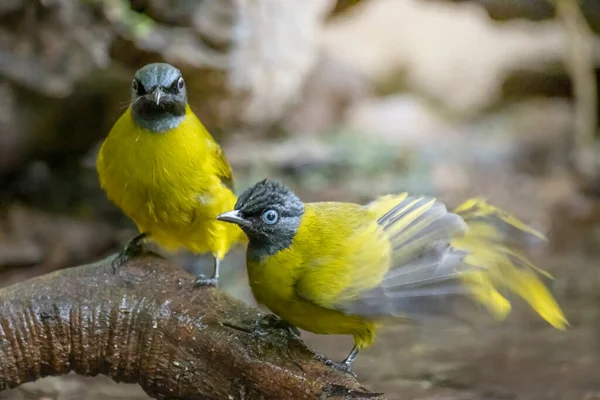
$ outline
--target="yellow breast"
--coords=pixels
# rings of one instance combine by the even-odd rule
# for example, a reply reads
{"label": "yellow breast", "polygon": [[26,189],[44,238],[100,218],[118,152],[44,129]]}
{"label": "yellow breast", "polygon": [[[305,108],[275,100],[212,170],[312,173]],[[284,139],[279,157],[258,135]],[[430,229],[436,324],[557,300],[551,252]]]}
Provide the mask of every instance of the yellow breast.
{"label": "yellow breast", "polygon": [[[249,282],[256,300],[267,307],[273,312],[296,327],[318,334],[352,334],[359,349],[371,344],[377,324],[357,316],[346,315],[331,308],[323,307],[300,297],[296,291],[296,286],[299,278],[312,268],[319,268],[318,263],[330,261],[341,265],[345,262],[336,255],[340,248],[339,235],[332,235],[328,229],[320,229],[317,223],[328,225],[327,217],[316,215],[313,209],[307,207],[300,229],[290,247],[260,261],[247,260]],[[339,281],[335,276],[325,274],[314,286],[315,290],[323,291],[323,299],[328,297],[327,290],[334,290]],[[351,235],[349,231],[337,232],[342,235]],[[331,219],[339,221],[339,217]]]}
{"label": "yellow breast", "polygon": [[175,129],[161,133],[150,132],[135,125],[129,110],[116,122],[100,151],[97,166],[101,185],[111,200],[122,209],[124,213],[134,220],[141,232],[150,232],[155,241],[168,248],[184,247],[196,252],[210,251],[219,253],[227,251],[235,237],[241,235],[238,227],[214,220],[217,214],[233,209],[236,199],[235,195],[223,185],[215,170],[211,156],[216,145],[201,123],[188,108],[184,121]]}

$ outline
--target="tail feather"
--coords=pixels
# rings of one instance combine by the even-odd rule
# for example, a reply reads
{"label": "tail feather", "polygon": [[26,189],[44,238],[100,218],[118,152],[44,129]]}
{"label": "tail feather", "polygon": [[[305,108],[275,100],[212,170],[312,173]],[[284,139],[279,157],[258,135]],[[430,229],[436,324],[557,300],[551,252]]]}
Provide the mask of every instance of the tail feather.
{"label": "tail feather", "polygon": [[[503,289],[516,294],[522,298],[541,316],[557,329],[565,329],[568,323],[562,311],[550,292],[540,279],[540,275],[551,278],[547,272],[540,269],[532,263],[522,254],[507,245],[506,234],[512,227],[540,239],[545,239],[542,234],[529,227],[514,217],[488,204],[483,199],[471,199],[456,209],[455,213],[463,218],[469,227],[469,232],[466,236],[452,240],[452,247],[466,251],[465,264],[474,267],[479,267],[481,271],[475,271],[465,275],[464,280],[468,286],[472,288],[477,299],[487,305],[492,297],[501,296],[495,288]],[[494,294],[486,297],[486,292]]]}
{"label": "tail feather", "polygon": [[[455,209],[453,212],[461,216],[466,222],[487,221],[491,224],[497,226],[504,225],[504,229],[509,228],[513,228],[533,236],[541,240],[546,240],[545,236],[538,231],[527,225],[515,217],[496,207],[491,205],[481,198],[473,198],[466,201]],[[496,234],[501,233],[499,229]]]}
{"label": "tail feather", "polygon": [[535,266],[523,255],[507,244],[511,228],[543,240],[542,235],[515,218],[479,199],[469,200],[450,213],[443,204],[430,197],[413,197],[404,194],[397,196],[386,196],[366,206],[377,215],[379,224],[390,242],[392,250],[392,264],[379,286],[363,293],[351,304],[344,305],[346,311],[374,317],[383,315],[404,316],[438,314],[451,314],[457,298],[470,298],[487,308],[496,318],[503,318],[510,312],[511,304],[500,291],[512,292],[523,298],[539,314],[557,329],[565,329],[568,323],[556,301],[540,279],[540,275],[550,276]]}

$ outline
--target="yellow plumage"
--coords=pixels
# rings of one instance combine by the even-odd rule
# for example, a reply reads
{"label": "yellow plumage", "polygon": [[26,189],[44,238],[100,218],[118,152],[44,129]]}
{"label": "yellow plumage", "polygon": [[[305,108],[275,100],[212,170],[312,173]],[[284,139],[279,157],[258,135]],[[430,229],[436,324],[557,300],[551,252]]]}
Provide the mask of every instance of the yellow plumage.
{"label": "yellow plumage", "polygon": [[352,299],[361,291],[380,282],[389,262],[389,244],[378,232],[377,224],[364,219],[365,213],[358,205],[338,203],[307,203],[301,225],[294,239],[292,246],[260,262],[247,260],[249,282],[255,299],[295,327],[319,334],[352,334],[359,349],[371,345],[377,324],[369,321],[360,316],[350,316],[333,308],[336,304]]}
{"label": "yellow plumage", "polygon": [[97,165],[101,185],[111,200],[136,223],[140,232],[149,232],[153,240],[163,247],[173,250],[182,247],[196,253],[209,252],[222,259],[234,243],[244,239],[243,232],[236,226],[218,221],[214,218],[219,214],[232,208],[236,201],[236,195],[226,186],[225,181],[231,181],[231,170],[219,147],[192,111],[187,106],[185,118],[177,128],[158,134],[145,130],[134,123],[130,110],[126,111],[115,124],[100,150]]}
{"label": "yellow plumage", "polygon": [[[285,211],[293,194],[272,195],[285,190],[264,180],[241,196],[234,215],[224,214],[223,220],[241,224],[250,238],[247,266],[250,286],[257,301],[294,326],[319,334],[352,334],[357,350],[372,345],[377,327],[389,317],[406,318],[440,312],[428,307],[428,299],[457,296],[470,298],[476,303],[487,307],[495,317],[504,318],[510,309],[510,303],[501,292],[515,292],[556,329],[566,329],[567,321],[554,298],[539,278],[541,271],[506,243],[506,231],[510,228],[540,237],[541,235],[518,220],[478,199],[469,200],[452,213],[441,203],[433,198],[410,196],[406,194],[385,196],[365,206],[348,203],[305,203],[290,245],[274,252],[257,252],[268,231],[258,226],[251,208],[279,210],[283,224],[292,225],[283,218],[294,213]],[[273,205],[248,206],[244,203],[268,202],[273,197]],[[288,228],[281,228],[280,234],[285,236]],[[346,362],[348,367],[353,358],[352,354]]]}
{"label": "yellow plumage", "polygon": [[510,310],[510,303],[496,289],[503,289],[521,296],[541,316],[557,329],[566,329],[567,321],[560,308],[543,283],[539,280],[539,275],[551,278],[548,273],[536,267],[522,254],[506,245],[506,234],[501,227],[516,229],[540,239],[545,240],[543,235],[512,216],[495,207],[488,204],[482,199],[476,198],[467,201],[453,211],[462,217],[469,226],[469,232],[466,236],[453,240],[452,244],[454,248],[464,251],[468,254],[465,259],[466,264],[487,267],[479,271],[472,271],[463,278],[472,289],[473,295],[497,317],[502,319]]}

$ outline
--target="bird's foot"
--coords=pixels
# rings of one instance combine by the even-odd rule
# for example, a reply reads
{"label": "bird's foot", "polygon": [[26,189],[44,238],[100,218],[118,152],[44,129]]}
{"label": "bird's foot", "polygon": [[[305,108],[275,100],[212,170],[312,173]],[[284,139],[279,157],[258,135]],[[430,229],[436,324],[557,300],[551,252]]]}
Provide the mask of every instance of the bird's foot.
{"label": "bird's foot", "polygon": [[299,329],[294,326],[286,321],[273,314],[268,314],[263,317],[258,321],[258,325],[270,329],[277,329],[286,330],[292,334],[292,336],[300,337],[301,333],[300,333]]}
{"label": "bird's foot", "polygon": [[208,278],[204,275],[198,275],[195,281],[194,287],[196,288],[204,286],[217,287],[219,282],[220,258],[216,256],[212,256],[214,257],[214,268],[212,277]]}
{"label": "bird's foot", "polygon": [[352,371],[351,367],[351,363],[343,362],[336,362],[321,354],[316,354],[314,357],[325,365],[330,366],[340,371],[347,373],[356,379],[357,375]]}
{"label": "bird's foot", "polygon": [[148,233],[141,233],[130,240],[123,249],[116,257],[111,263],[113,271],[116,275],[117,270],[124,264],[131,259],[135,257],[143,252],[143,241],[148,235]]}
{"label": "bird's foot", "polygon": [[196,288],[206,286],[213,287],[217,287],[218,285],[218,281],[220,281],[216,278],[208,278],[204,275],[198,275],[195,281],[194,286]]}

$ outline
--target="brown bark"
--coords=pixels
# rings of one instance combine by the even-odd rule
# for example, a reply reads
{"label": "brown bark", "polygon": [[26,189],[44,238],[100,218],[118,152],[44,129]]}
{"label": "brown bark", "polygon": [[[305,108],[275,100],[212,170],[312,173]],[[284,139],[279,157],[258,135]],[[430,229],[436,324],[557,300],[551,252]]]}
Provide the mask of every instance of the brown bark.
{"label": "brown bark", "polygon": [[301,340],[285,330],[261,327],[257,332],[258,311],[214,288],[193,289],[193,277],[162,258],[145,255],[129,262],[113,275],[109,258],[93,264],[63,270],[14,285],[0,290],[0,391],[46,376],[62,375],[72,371],[87,376],[104,374],[119,382],[138,383],[149,395],[157,398],[202,399],[304,399],[381,398],[378,394],[369,392],[350,376],[321,363]]}

